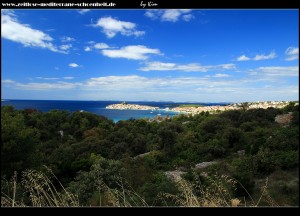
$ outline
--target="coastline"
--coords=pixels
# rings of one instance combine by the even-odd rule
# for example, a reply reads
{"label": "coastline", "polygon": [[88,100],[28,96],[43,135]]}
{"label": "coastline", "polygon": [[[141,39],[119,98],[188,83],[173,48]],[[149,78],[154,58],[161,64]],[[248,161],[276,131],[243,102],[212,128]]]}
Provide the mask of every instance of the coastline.
{"label": "coastline", "polygon": [[[119,104],[113,104],[106,106],[106,109],[129,110],[160,110],[186,114],[190,114],[194,115],[203,112],[216,113],[229,110],[239,110],[244,109],[242,110],[251,109],[255,109],[262,108],[260,109],[275,108],[282,108],[286,106],[291,102],[289,101],[265,101],[261,102],[257,101],[259,102],[251,102],[235,103],[227,105],[221,106],[222,105],[210,106],[197,106],[199,105],[192,106],[194,105],[182,106],[182,105],[177,107],[171,108],[168,107],[164,109],[157,107],[143,105],[133,104],[128,104],[124,102]],[[297,106],[298,102],[296,102]]]}
{"label": "coastline", "polygon": [[[2,99],[1,106],[5,106],[9,105],[14,107],[16,110],[30,109],[34,108],[42,112],[48,112],[52,110],[66,110],[72,112],[84,110],[84,111],[103,116],[116,122],[120,120],[127,120],[132,118],[137,119],[145,118],[149,119],[162,118],[166,117],[171,118],[177,115],[194,115],[199,114],[202,112],[207,112],[212,114],[216,114],[228,110],[246,110],[254,108],[261,108],[265,109],[269,107],[282,108],[292,102],[296,105],[298,104],[298,100],[288,101],[272,101],[260,102],[228,103],[200,103],[196,104],[197,102],[190,103],[178,102],[142,102],[132,101],[128,102],[129,106],[125,109],[124,102],[118,101],[65,101],[59,100],[55,101],[53,100],[20,100]],[[117,106],[111,106],[114,104],[121,104]],[[135,104],[139,106],[133,106],[132,104]],[[190,106],[192,105],[195,105],[199,107]],[[110,107],[116,108],[111,110]]]}

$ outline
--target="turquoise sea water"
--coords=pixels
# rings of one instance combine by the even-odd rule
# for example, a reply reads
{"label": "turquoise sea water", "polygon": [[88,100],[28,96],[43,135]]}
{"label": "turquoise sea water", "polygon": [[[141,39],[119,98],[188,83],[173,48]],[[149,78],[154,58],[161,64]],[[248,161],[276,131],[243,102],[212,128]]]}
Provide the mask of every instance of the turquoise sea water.
{"label": "turquoise sea water", "polygon": [[[121,103],[118,101],[71,101],[49,100],[13,100],[5,99],[1,101],[1,106],[8,105],[12,105],[18,110],[30,108],[36,109],[45,112],[56,109],[61,110],[67,110],[72,112],[81,110],[104,116],[116,122],[120,120],[127,120],[132,118],[136,119],[141,118],[153,118],[160,114],[163,117],[167,115],[172,116],[176,115],[178,113],[165,110],[165,108],[171,108],[177,106],[181,104],[188,104],[186,103],[162,102],[135,102],[125,101],[129,104],[135,104],[153,106],[161,108],[158,110],[114,110],[106,109],[105,107],[111,104]],[[224,105],[228,103],[192,103],[195,104],[199,104],[208,106],[217,105]]]}

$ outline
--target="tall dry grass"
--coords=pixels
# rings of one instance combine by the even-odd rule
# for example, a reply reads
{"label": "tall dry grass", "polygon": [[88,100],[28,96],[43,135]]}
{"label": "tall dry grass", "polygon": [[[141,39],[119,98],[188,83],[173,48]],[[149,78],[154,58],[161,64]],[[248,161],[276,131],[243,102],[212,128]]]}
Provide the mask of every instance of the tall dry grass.
{"label": "tall dry grass", "polygon": [[[30,204],[25,205],[23,201],[17,201],[15,196],[16,192],[17,179],[15,173],[15,177],[13,179],[13,194],[12,198],[7,192],[1,190],[1,207],[22,207],[26,206],[39,207],[75,207],[79,206],[79,204],[77,196],[67,191],[52,172],[49,168],[47,170],[48,175],[42,172],[33,170],[27,170],[22,173],[22,179],[21,184],[28,195]],[[58,183],[59,187],[55,186],[53,182]]]}
{"label": "tall dry grass", "polygon": [[117,207],[134,207],[136,206],[149,207],[149,206],[143,197],[142,197],[130,186],[128,184],[122,177],[119,177],[117,181],[118,189],[113,189],[109,188],[106,184],[102,182],[101,187],[102,185],[101,190],[105,189],[104,190],[106,199],[107,199],[110,204],[110,206]]}
{"label": "tall dry grass", "polygon": [[[1,207],[24,207],[28,206],[35,207],[79,207],[81,206],[76,195],[67,191],[51,170],[46,167],[47,172],[46,174],[40,171],[32,170],[27,170],[22,173],[22,178],[21,185],[28,195],[30,203],[26,205],[23,201],[16,201],[17,175],[15,174],[11,181],[6,181],[7,191],[1,190]],[[120,189],[113,189],[108,187],[103,181],[99,181],[97,188],[99,193],[105,197],[107,205],[105,206],[120,207],[148,206],[144,199],[129,186],[123,178],[118,178],[117,183]],[[101,206],[101,200],[100,200],[97,206]],[[55,186],[54,183],[59,186]]]}
{"label": "tall dry grass", "polygon": [[[204,176],[209,183],[208,185],[204,186],[200,180],[200,178],[196,179],[195,183],[191,183],[179,177],[176,181],[177,186],[179,190],[179,193],[175,195],[172,194],[162,193],[159,196],[160,199],[165,200],[171,200],[175,202],[177,206],[188,207],[256,207],[260,206],[260,202],[263,200],[268,203],[268,206],[278,206],[277,204],[270,196],[267,189],[268,187],[268,179],[266,179],[265,185],[262,187],[260,196],[256,202],[239,181],[231,177],[224,175],[220,177],[216,175],[212,177],[206,175]],[[234,197],[232,191],[236,190],[238,184],[243,188],[248,195],[249,199],[243,198],[238,198]]]}
{"label": "tall dry grass", "polygon": [[[193,184],[181,178],[176,178],[176,184],[180,192],[174,196],[174,194],[160,193],[158,197],[166,203],[174,202],[176,206],[187,207],[257,207],[263,199],[270,206],[278,206],[274,200],[269,196],[267,188],[268,178],[261,190],[261,194],[256,202],[249,194],[250,202],[245,199],[237,198],[233,196],[232,189],[234,190],[239,182],[232,178],[225,175],[219,176],[216,175],[211,177],[206,175],[204,176],[209,184],[203,185],[199,178]],[[17,181],[17,177],[16,173],[10,182],[7,182],[10,186],[9,192],[1,191],[1,207],[23,207],[27,206],[38,207],[81,207],[76,195],[67,191],[54,175],[50,169],[47,169],[47,174],[39,171],[31,170],[23,171],[21,183],[29,197],[30,203],[25,205],[23,201],[16,200]],[[101,206],[101,197],[105,197],[108,206],[119,207],[131,207],[138,206],[147,207],[149,206],[144,199],[129,186],[124,179],[119,178],[117,184],[119,185],[118,189],[112,189],[100,180],[97,188],[99,193],[100,200],[97,206]],[[52,183],[55,182],[59,187],[56,186]]]}

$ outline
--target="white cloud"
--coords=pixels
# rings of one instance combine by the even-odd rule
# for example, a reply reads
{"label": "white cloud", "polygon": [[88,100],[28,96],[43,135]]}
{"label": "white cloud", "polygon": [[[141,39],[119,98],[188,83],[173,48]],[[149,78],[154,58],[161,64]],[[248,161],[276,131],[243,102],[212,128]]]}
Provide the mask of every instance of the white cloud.
{"label": "white cloud", "polygon": [[131,46],[125,46],[118,50],[102,50],[102,54],[105,56],[112,58],[123,58],[137,60],[143,60],[147,59],[149,54],[161,54],[160,50],[158,49],[152,49],[142,45],[133,45]]}
{"label": "white cloud", "polygon": [[69,80],[74,79],[74,77],[68,76],[69,77],[64,77],[60,78],[56,77],[35,77],[36,79],[45,80],[54,80],[65,79]]}
{"label": "white cloud", "polygon": [[238,56],[237,61],[245,61],[252,60],[250,58],[245,55],[243,55],[239,57]]}
{"label": "white cloud", "polygon": [[286,57],[287,58],[284,60],[289,61],[297,60],[299,57],[299,48],[293,47],[288,47],[286,51],[285,50]]}
{"label": "white cloud", "polygon": [[77,12],[83,15],[84,14],[90,11],[90,9],[80,9],[82,10],[77,10]]}
{"label": "white cloud", "polygon": [[111,17],[103,17],[98,20],[96,24],[92,25],[95,27],[99,27],[102,28],[103,33],[109,38],[112,38],[117,35],[116,34],[120,33],[122,35],[127,36],[131,36],[133,35],[139,37],[137,36],[141,36],[145,34],[145,31],[140,31],[136,30],[136,24],[131,22],[122,21],[115,19]]}
{"label": "white cloud", "polygon": [[[146,62],[146,67],[141,68],[138,70],[146,71],[161,70],[161,71],[168,70],[173,70],[178,67],[175,63],[171,63],[155,62],[148,62],[147,64]],[[193,65],[195,64],[190,64],[190,66]]]}
{"label": "white cloud", "polygon": [[[81,83],[75,83],[60,81],[53,82],[49,83],[43,82],[36,82],[22,83],[11,80],[3,80],[2,83],[9,87],[11,87],[15,89],[25,90],[36,91],[45,90],[45,91],[49,90],[53,91],[54,90],[68,90],[77,88],[83,84]],[[45,80],[48,78],[44,78],[40,77]]]}
{"label": "white cloud", "polygon": [[217,74],[216,74],[212,77],[218,78],[222,78],[229,77],[231,76],[227,74],[223,74],[219,73]]}
{"label": "white cloud", "polygon": [[276,53],[273,51],[271,52],[269,52],[271,53],[267,55],[263,54],[257,54],[255,57],[251,58],[245,55],[240,56],[235,60],[240,61],[247,61],[252,60],[257,61],[264,60],[273,59],[277,57]]}
{"label": "white cloud", "polygon": [[164,10],[166,11],[162,14],[161,19],[163,21],[167,21],[174,22],[178,21],[179,18],[182,14],[187,13],[191,10],[174,9],[167,9],[169,10]]}
{"label": "white cloud", "polygon": [[187,22],[194,18],[195,17],[191,14],[185,14],[187,15],[183,15],[182,18],[183,20]]}
{"label": "white cloud", "polygon": [[189,9],[169,9],[165,10],[147,10],[144,15],[154,20],[156,19],[160,19],[162,21],[172,22],[176,22],[180,20],[181,19],[188,22],[189,21],[195,17],[189,12],[193,11]]}
{"label": "white cloud", "polygon": [[92,50],[90,47],[86,46],[84,49],[84,51],[89,52]]}
{"label": "white cloud", "polygon": [[228,63],[230,64],[225,64],[217,65],[214,67],[220,68],[226,70],[236,69],[236,68],[235,64],[234,64]]}
{"label": "white cloud", "polygon": [[294,55],[286,57],[286,59],[285,60],[287,61],[291,61],[296,60],[300,57],[297,55]]}
{"label": "white cloud", "polygon": [[97,43],[93,41],[91,41],[87,43],[92,45],[90,46],[86,46],[84,50],[84,51],[88,52],[93,50],[94,49],[102,50],[103,49],[110,49],[114,47],[110,47],[108,44],[104,43]]}
{"label": "white cloud", "polygon": [[76,41],[75,40],[75,39],[71,37],[65,36],[61,38],[61,41],[65,43],[66,42]]}
{"label": "white cloud", "polygon": [[51,77],[36,77],[36,79],[49,80],[57,80],[61,78]]}
{"label": "white cloud", "polygon": [[253,60],[257,61],[261,60],[265,60],[272,59],[276,58],[276,54],[273,50],[269,55],[260,54],[255,56]]}
{"label": "white cloud", "polygon": [[66,45],[61,45],[60,48],[61,50],[68,51],[71,47],[72,49],[72,44],[64,44]]}
{"label": "white cloud", "polygon": [[[88,88],[104,89],[108,90],[125,89],[142,88],[141,83],[144,83],[146,87],[148,84],[146,83],[147,79],[147,78],[135,75],[130,75],[126,76],[111,76],[101,77],[91,78],[83,85]],[[127,87],[124,85],[128,85]]]}
{"label": "white cloud", "polygon": [[252,70],[249,70],[249,74],[251,75],[266,76],[275,78],[279,76],[280,77],[294,77],[299,76],[299,67],[297,66],[270,66],[268,67],[260,67],[256,69]]}
{"label": "white cloud", "polygon": [[167,10],[162,14],[161,19],[163,21],[167,21],[174,22],[178,21],[179,16],[180,18],[181,12],[180,14],[179,10],[175,9],[171,9]]}
{"label": "white cloud", "polygon": [[287,48],[287,50],[285,52],[286,55],[298,55],[299,53],[299,48],[294,47],[291,47]]}
{"label": "white cloud", "polygon": [[16,82],[15,81],[8,79],[4,80],[2,80],[2,83],[8,84],[12,84]]}
{"label": "white cloud", "polygon": [[184,64],[171,63],[155,62],[147,62],[145,67],[140,68],[139,70],[146,71],[176,71],[195,72],[206,72],[210,70],[226,70],[235,69],[235,65],[233,64],[226,64],[214,65],[210,65],[204,66],[196,63]]}
{"label": "white cloud", "polygon": [[162,14],[162,10],[159,10],[155,9],[153,10],[147,10],[144,15],[149,18],[154,19],[156,19],[160,16],[157,16]]}
{"label": "white cloud", "polygon": [[78,85],[78,83],[71,83],[59,81],[60,82],[52,83],[24,83],[15,83],[15,87],[19,89],[30,90],[64,90],[73,89],[77,87]]}
{"label": "white cloud", "polygon": [[[220,73],[210,77],[167,77],[147,77],[136,75],[92,77],[85,81],[77,82],[67,82],[57,81],[49,83],[37,82],[21,83],[11,80],[3,80],[2,82],[6,88],[10,88],[33,91],[59,91],[64,93],[68,90],[80,90],[80,95],[74,94],[77,98],[88,99],[86,98],[101,100],[105,99],[116,100],[164,100],[185,101],[189,100],[198,101],[216,102],[225,101],[229,102],[233,101],[281,100],[286,100],[298,98],[299,91],[296,83],[288,83],[282,82],[285,76],[277,76],[277,79],[269,80],[263,79],[259,76],[233,77],[226,79],[218,79],[225,76]],[[262,74],[274,73],[270,71],[281,71],[292,70],[294,75],[297,68],[281,67],[261,67],[254,69]]]}
{"label": "white cloud", "polygon": [[19,43],[20,43],[26,47],[37,47],[50,50],[54,52],[58,52],[65,53],[62,51],[58,50],[56,46],[52,44],[53,38],[47,34],[39,30],[31,28],[29,24],[23,24],[19,22],[16,16],[12,10],[1,10],[1,36],[6,39]]}
{"label": "white cloud", "polygon": [[94,48],[97,49],[104,49],[111,48],[105,43],[96,43],[95,45],[94,43]]}
{"label": "white cloud", "polygon": [[[270,100],[273,98],[279,97],[279,95],[273,95],[276,91],[284,97],[291,94],[296,95],[298,91],[297,86],[283,85],[279,82],[267,82],[270,85],[266,85],[264,81],[259,78],[254,78],[250,79],[246,78],[242,78],[238,79],[234,78],[224,80],[217,77],[206,78],[196,77],[152,77],[152,78],[134,75],[127,76],[108,76],[91,78],[79,86],[82,90],[94,92],[106,92],[110,95],[121,96],[127,97],[136,93],[138,97],[144,97],[148,99],[161,100],[168,100],[172,97],[181,100],[174,95],[181,94],[186,95],[181,99],[186,100],[190,97],[190,99],[204,101],[200,98],[207,98],[207,101],[212,102],[212,97],[215,100],[221,99],[221,101],[225,101],[229,99],[234,95],[236,101],[236,95],[239,95],[241,99],[258,98],[263,95]],[[262,86],[269,86],[267,87],[258,87],[253,85],[258,83],[265,84]],[[145,96],[150,92],[152,92],[151,98]],[[233,93],[224,95],[224,92]],[[287,90],[286,95],[282,94]],[[160,98],[161,94],[165,97]],[[167,98],[164,96],[169,95]]]}
{"label": "white cloud", "polygon": [[70,62],[69,67],[75,68],[79,67],[79,65],[75,63],[71,63]]}
{"label": "white cloud", "polygon": [[221,85],[229,85],[225,82],[215,81],[210,80],[206,78],[192,77],[155,77],[151,78],[135,75],[128,75],[126,76],[111,76],[99,77],[91,78],[81,85],[82,90],[99,91],[116,92],[116,91],[121,93],[128,92],[133,92],[156,91],[164,91],[168,90],[181,91],[185,89],[188,91],[192,88],[195,88],[200,86]]}

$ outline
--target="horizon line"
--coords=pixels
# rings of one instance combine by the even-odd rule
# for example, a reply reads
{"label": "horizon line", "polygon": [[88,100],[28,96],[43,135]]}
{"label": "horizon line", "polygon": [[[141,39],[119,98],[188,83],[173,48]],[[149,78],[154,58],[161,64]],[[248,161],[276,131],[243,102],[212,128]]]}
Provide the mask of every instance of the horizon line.
{"label": "horizon line", "polygon": [[158,100],[160,101],[150,100],[84,100],[62,99],[5,99],[1,98],[1,102],[9,101],[14,100],[18,100],[37,101],[74,101],[93,102],[99,102],[103,101],[108,102],[131,102],[150,102],[169,103],[216,103],[229,104],[236,103],[255,102],[279,102],[283,101],[288,102],[296,102],[300,100],[262,100],[252,101],[232,102],[220,101],[216,102],[192,101],[171,101],[165,100],[167,101]]}

